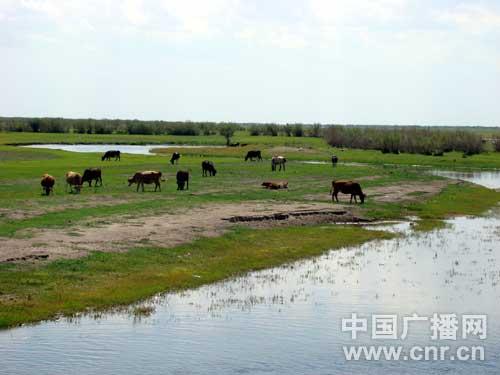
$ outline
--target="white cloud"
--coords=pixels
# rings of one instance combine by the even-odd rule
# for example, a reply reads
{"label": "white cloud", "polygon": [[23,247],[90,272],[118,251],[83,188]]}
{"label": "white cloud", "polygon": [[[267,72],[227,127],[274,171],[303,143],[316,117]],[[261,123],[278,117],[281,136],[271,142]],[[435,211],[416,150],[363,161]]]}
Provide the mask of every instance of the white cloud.
{"label": "white cloud", "polygon": [[372,23],[384,22],[399,19],[403,14],[409,1],[405,0],[315,0],[310,0],[310,8],[313,15],[319,20],[324,23],[337,26],[342,25],[352,26],[355,25],[368,25]]}
{"label": "white cloud", "polygon": [[477,33],[493,31],[500,31],[500,9],[496,9],[479,4],[467,4],[463,3],[451,9],[446,9],[435,13],[435,17],[438,21],[454,25],[466,31]]}

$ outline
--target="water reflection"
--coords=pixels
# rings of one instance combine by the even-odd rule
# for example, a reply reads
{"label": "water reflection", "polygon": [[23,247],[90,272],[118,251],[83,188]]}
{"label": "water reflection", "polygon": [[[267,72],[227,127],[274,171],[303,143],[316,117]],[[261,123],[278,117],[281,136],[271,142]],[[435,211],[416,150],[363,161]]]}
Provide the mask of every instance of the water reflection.
{"label": "water reflection", "polygon": [[[407,223],[385,228],[408,234],[396,239],[369,243],[362,246],[333,251],[321,257],[251,274],[191,291],[158,296],[143,305],[155,307],[151,316],[131,316],[129,312],[106,314],[95,319],[86,316],[71,322],[64,320],[0,332],[0,373],[29,374],[36,367],[37,373],[56,374],[72,371],[81,374],[93,373],[96,367],[103,374],[123,372],[134,374],[172,373],[189,374],[280,373],[328,374],[334,373],[367,374],[498,374],[500,367],[500,312],[499,263],[500,216],[493,212],[491,218],[460,218],[449,221],[449,228],[424,234],[414,234]],[[429,316],[436,312],[488,314],[489,332],[485,343],[487,360],[483,362],[346,362],[340,346],[353,344],[349,335],[340,331],[340,320],[353,312],[367,316],[376,313]],[[412,330],[406,344],[429,345],[430,333],[425,324]],[[360,337],[354,344],[373,343],[368,335]],[[460,341],[461,346],[472,342]]]}
{"label": "water reflection", "polygon": [[492,189],[500,189],[500,171],[492,171],[472,172],[452,171],[448,171],[433,170],[431,173],[438,176],[467,181],[482,185]]}

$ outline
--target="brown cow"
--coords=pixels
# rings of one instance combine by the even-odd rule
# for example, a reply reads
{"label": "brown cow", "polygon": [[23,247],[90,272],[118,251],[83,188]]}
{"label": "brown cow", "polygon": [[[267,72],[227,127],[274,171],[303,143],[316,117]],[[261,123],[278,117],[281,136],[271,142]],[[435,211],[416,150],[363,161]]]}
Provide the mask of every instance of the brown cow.
{"label": "brown cow", "polygon": [[53,192],[53,187],[55,183],[55,178],[52,176],[48,174],[44,174],[42,177],[41,181],[41,185],[44,191],[47,196],[50,195],[50,192]]}
{"label": "brown cow", "polygon": [[141,185],[143,193],[144,191],[144,184],[150,184],[155,183],[155,193],[158,187],[161,192],[161,182],[160,184],[162,173],[158,171],[144,171],[142,172],[136,172],[132,178],[131,176],[128,180],[130,187],[133,183],[137,183],[137,190],[138,192]]}
{"label": "brown cow", "polygon": [[89,168],[84,171],[82,179],[82,184],[86,182],[90,183],[89,184],[89,188],[91,185],[93,180],[95,180],[95,187],[99,181],[99,186],[102,186],[102,178],[101,169],[99,168]]}
{"label": "brown cow", "polygon": [[332,201],[336,201],[339,202],[338,197],[338,193],[340,192],[344,194],[351,194],[350,203],[352,203],[353,197],[357,204],[356,196],[359,196],[362,204],[366,196],[362,191],[360,184],[356,182],[350,181],[332,181],[332,187],[330,192],[332,195]]}
{"label": "brown cow", "polygon": [[73,187],[75,187],[75,192],[78,193],[80,192],[82,185],[82,177],[79,173],[70,171],[68,172],[67,172],[65,176],[66,178],[66,185],[65,190],[66,192],[69,185],[70,189],[70,193],[73,193]]}
{"label": "brown cow", "polygon": [[277,182],[271,181],[267,181],[262,183],[262,186],[268,189],[274,189],[272,190],[281,189],[287,189],[288,187],[288,181],[275,181]]}

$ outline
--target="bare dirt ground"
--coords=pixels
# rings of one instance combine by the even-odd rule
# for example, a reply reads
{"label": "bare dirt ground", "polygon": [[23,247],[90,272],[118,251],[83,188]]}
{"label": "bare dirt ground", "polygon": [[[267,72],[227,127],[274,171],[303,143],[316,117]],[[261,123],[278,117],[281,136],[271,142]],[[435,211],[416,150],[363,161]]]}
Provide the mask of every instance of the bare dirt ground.
{"label": "bare dirt ground", "polygon": [[[146,246],[171,247],[191,242],[197,238],[219,236],[224,233],[233,225],[248,225],[254,227],[277,225],[296,225],[336,221],[345,222],[356,220],[355,216],[341,205],[332,206],[331,204],[315,203],[298,203],[251,202],[240,204],[211,205],[173,214],[168,214],[130,219],[122,217],[110,219],[110,222],[103,222],[102,218],[98,222],[89,222],[84,225],[61,229],[38,229],[29,231],[29,238],[14,238],[2,239],[0,250],[0,262],[28,261],[44,259],[75,258],[87,255],[91,251],[126,251],[133,247]],[[311,210],[316,211],[329,211],[322,214],[291,216],[285,220],[273,220],[241,222],[231,222],[230,218],[237,216],[261,216]],[[338,210],[332,215],[332,210]]]}
{"label": "bare dirt ground", "polygon": [[[376,202],[417,202],[431,197],[441,192],[447,185],[452,184],[460,183],[459,181],[449,180],[433,180],[435,181],[420,182],[416,182],[409,184],[405,184],[386,186],[386,185],[362,189],[367,196],[367,198]],[[305,199],[316,201],[331,201],[331,195],[326,193],[324,194],[315,194],[305,196]],[[340,202],[348,203],[351,196],[347,195],[339,194],[339,198]],[[361,181],[363,179],[357,179]]]}
{"label": "bare dirt ground", "polygon": [[378,202],[400,202],[404,201],[408,202],[415,201],[420,201],[424,199],[427,199],[441,192],[447,185],[459,183],[458,181],[449,180],[433,180],[435,181],[417,182],[406,184],[368,188],[365,192],[370,199],[373,199]]}
{"label": "bare dirt ground", "polygon": [[[0,250],[0,262],[25,261],[65,258],[75,258],[85,256],[92,250],[118,252],[141,246],[172,247],[190,242],[201,237],[213,237],[222,235],[233,225],[243,225],[260,228],[273,226],[315,224],[338,222],[355,222],[360,220],[356,205],[342,204],[331,205],[331,195],[324,193],[305,197],[316,202],[301,203],[297,202],[280,203],[274,202],[250,202],[246,203],[210,205],[174,213],[150,216],[142,216],[135,219],[128,217],[116,217],[86,222],[79,226],[57,229],[38,229],[23,233],[27,238],[14,238],[2,239]],[[437,194],[449,184],[458,182],[443,180],[390,186],[382,186],[369,188],[365,191],[369,199],[379,202],[419,201]],[[349,196],[340,194],[340,200],[348,204]],[[235,220],[228,220],[235,217],[240,217]]]}

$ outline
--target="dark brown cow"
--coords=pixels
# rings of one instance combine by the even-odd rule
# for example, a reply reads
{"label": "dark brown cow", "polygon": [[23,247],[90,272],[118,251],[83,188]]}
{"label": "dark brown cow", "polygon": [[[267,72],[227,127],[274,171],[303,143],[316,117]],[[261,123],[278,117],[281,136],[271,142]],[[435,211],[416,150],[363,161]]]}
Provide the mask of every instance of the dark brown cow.
{"label": "dark brown cow", "polygon": [[44,174],[43,176],[42,174],[41,185],[44,191],[46,196],[50,195],[51,192],[53,192],[53,187],[55,183],[55,178],[52,176],[48,174]]}
{"label": "dark brown cow", "polygon": [[172,155],[171,159],[170,160],[171,164],[173,165],[175,162],[177,165],[180,158],[180,156],[181,156],[179,152],[174,152]]}
{"label": "dark brown cow", "polygon": [[338,157],[335,155],[333,155],[331,159],[333,167],[335,167],[338,162]]}
{"label": "dark brown cow", "polygon": [[136,172],[133,177],[128,178],[129,186],[135,183],[137,184],[137,191],[139,191],[139,187],[142,187],[142,191],[144,192],[144,184],[150,184],[155,183],[155,193],[159,187],[160,192],[161,190],[161,180],[162,173],[158,171],[145,171],[141,172]]}
{"label": "dark brown cow", "polygon": [[177,190],[184,190],[184,186],[187,185],[187,190],[189,190],[189,172],[187,171],[178,171],[176,175],[176,179],[178,187]]}
{"label": "dark brown cow", "polygon": [[[82,177],[79,173],[70,171],[68,172],[67,172],[65,176],[66,180],[66,184],[65,191],[67,191],[67,187],[69,186],[70,188],[70,192],[73,193],[75,192],[79,194],[82,186]],[[73,187],[75,187],[75,191],[73,191]]]}
{"label": "dark brown cow", "polygon": [[217,172],[215,168],[213,163],[210,161],[206,160],[202,162],[202,176],[207,176],[207,175],[211,176],[215,176]]}
{"label": "dark brown cow", "polygon": [[262,160],[261,151],[259,150],[250,150],[252,151],[248,151],[246,155],[245,160],[246,162],[249,158],[251,162],[252,161],[256,158],[260,161]]}
{"label": "dark brown cow", "polygon": [[102,180],[101,169],[99,168],[89,168],[84,171],[82,179],[82,184],[86,182],[89,182],[89,188],[94,180],[95,180],[95,185],[96,187],[98,182],[99,182],[99,186],[102,186]]}
{"label": "dark brown cow", "polygon": [[336,201],[339,202],[338,197],[338,193],[340,192],[344,194],[351,194],[350,203],[352,203],[353,197],[356,203],[357,203],[356,195],[360,197],[361,203],[363,203],[366,196],[362,191],[360,184],[356,182],[350,181],[332,181],[332,187],[330,192],[332,195],[332,201]]}
{"label": "dark brown cow", "polygon": [[106,160],[110,161],[109,160],[114,157],[116,162],[116,160],[121,160],[121,152],[118,150],[109,150],[111,151],[106,151],[104,155],[103,155],[101,159],[102,161]]}
{"label": "dark brown cow", "polygon": [[268,189],[274,189],[272,190],[283,189],[287,189],[288,187],[288,181],[267,181],[262,183],[262,186]]}

